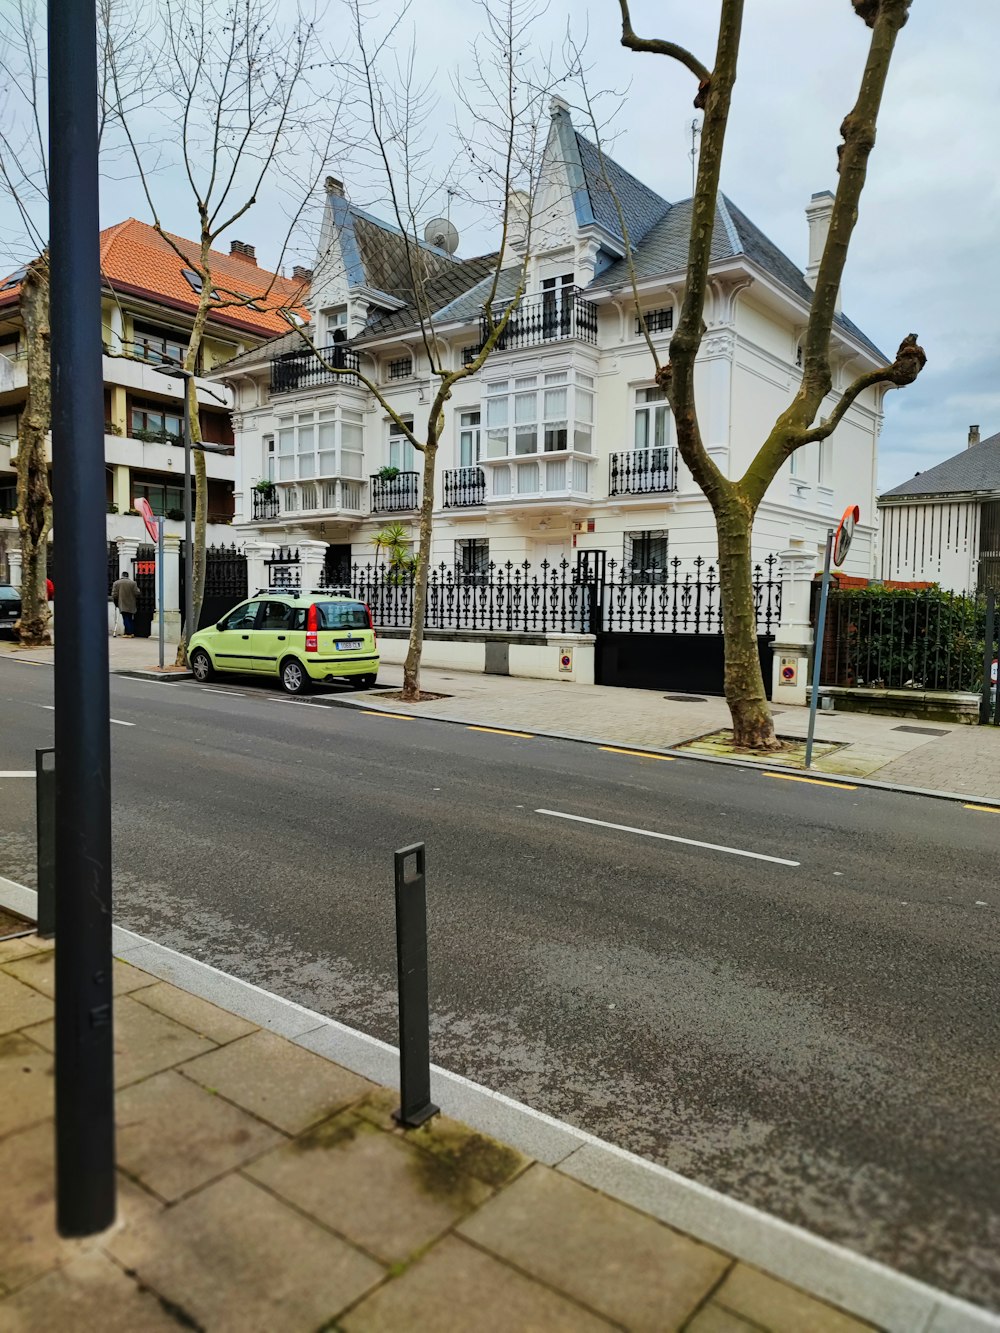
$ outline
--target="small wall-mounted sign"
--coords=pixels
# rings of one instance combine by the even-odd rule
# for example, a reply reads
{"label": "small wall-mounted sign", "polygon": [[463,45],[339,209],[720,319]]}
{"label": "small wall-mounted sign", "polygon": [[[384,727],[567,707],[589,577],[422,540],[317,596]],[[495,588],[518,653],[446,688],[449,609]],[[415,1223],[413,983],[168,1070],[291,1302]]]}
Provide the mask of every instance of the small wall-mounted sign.
{"label": "small wall-mounted sign", "polygon": [[780,662],[780,683],[783,685],[794,686],[797,682],[797,669],[798,663],[796,658],[792,657],[781,657]]}
{"label": "small wall-mounted sign", "polygon": [[561,648],[559,654],[559,673],[566,673],[572,672],[573,668],[573,648]]}

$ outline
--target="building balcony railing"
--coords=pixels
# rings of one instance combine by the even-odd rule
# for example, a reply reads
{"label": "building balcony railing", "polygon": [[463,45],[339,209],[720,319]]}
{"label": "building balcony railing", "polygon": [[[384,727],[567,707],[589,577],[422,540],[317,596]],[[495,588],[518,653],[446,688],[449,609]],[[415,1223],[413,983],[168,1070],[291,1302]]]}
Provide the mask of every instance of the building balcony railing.
{"label": "building balcony railing", "polygon": [[[579,289],[573,288],[523,298],[513,312],[497,344],[497,350],[534,346],[560,340],[577,339],[595,345],[597,341],[597,306],[582,296]],[[489,324],[484,314],[481,323],[481,335],[484,343],[489,334]],[[493,306],[494,320],[502,317],[504,306]]]}
{"label": "building balcony railing", "polygon": [[310,348],[300,352],[286,353],[271,360],[270,392],[274,394],[298,390],[336,382],[345,382],[356,386],[359,382],[355,373],[339,373],[343,371],[356,372],[359,366],[358,354],[341,342],[318,350],[319,356]]}
{"label": "building balcony railing", "polygon": [[291,485],[279,484],[278,490],[281,518],[321,514],[325,515],[338,514],[361,516],[366,513],[365,500],[365,483],[362,479],[344,478],[331,478],[314,481],[301,481]]}
{"label": "building balcony railing", "polygon": [[455,508],[482,505],[485,501],[486,483],[484,470],[474,466],[444,471],[443,477],[443,508]]}
{"label": "building balcony railing", "polygon": [[591,471],[593,460],[586,456],[559,452],[519,458],[505,462],[495,461],[490,463],[486,503],[504,508],[521,503],[534,504],[541,500],[589,503],[591,498]]}
{"label": "building balcony railing", "polygon": [[671,492],[677,490],[678,464],[678,450],[674,447],[657,447],[649,449],[611,454],[609,489],[609,496]]}
{"label": "building balcony railing", "polygon": [[280,505],[277,490],[265,493],[254,490],[252,498],[252,516],[255,521],[274,519],[278,518],[280,513]]}
{"label": "building balcony railing", "polygon": [[371,514],[411,511],[419,507],[420,496],[420,474],[416,472],[401,472],[390,478],[376,475],[371,477]]}

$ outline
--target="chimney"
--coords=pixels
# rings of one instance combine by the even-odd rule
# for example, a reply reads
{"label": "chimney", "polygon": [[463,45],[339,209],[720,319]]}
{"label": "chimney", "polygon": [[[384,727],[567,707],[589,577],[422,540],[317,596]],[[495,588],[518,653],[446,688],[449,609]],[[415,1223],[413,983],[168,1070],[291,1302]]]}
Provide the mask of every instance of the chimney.
{"label": "chimney", "polygon": [[293,280],[302,283],[311,283],[313,276],[313,270],[300,265],[293,266],[292,275]]}
{"label": "chimney", "polygon": [[553,95],[550,100],[549,105],[549,109],[550,117],[554,117],[558,114],[569,114],[570,109],[569,104],[565,99],[558,95]]}
{"label": "chimney", "polygon": [[968,447],[972,447],[980,443],[980,429],[979,425],[971,425],[968,434]]}
{"label": "chimney", "polygon": [[341,197],[345,197],[345,189],[343,181],[333,176],[327,176],[325,179],[325,188],[328,195],[335,195]]}
{"label": "chimney", "polygon": [[236,257],[252,265],[256,266],[255,247],[251,245],[238,240],[232,240],[230,252],[231,257]]}

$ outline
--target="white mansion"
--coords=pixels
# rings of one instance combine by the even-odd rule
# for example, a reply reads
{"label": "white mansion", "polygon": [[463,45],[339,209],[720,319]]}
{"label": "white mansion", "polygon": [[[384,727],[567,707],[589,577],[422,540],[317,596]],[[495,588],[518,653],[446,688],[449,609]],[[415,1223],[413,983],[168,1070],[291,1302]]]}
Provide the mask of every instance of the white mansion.
{"label": "white mansion", "polygon": [[[527,289],[503,342],[478,375],[458,384],[439,455],[434,560],[470,572],[495,562],[574,558],[574,551],[593,550],[638,566],[715,554],[712,512],[677,454],[669,410],[653,383],[650,353],[639,331],[617,210],[605,182],[609,179],[626,215],[642,307],[653,337],[666,352],[684,278],[691,203],[670,204],[609,159],[575,131],[566,104],[555,98],[536,207]],[[350,378],[330,374],[292,330],[214,371],[233,391],[237,451],[236,526],[246,539],[275,544],[326,543],[328,575],[340,582],[350,562],[372,560],[371,537],[390,520],[401,523],[415,539],[421,460],[370,393]],[[803,274],[727,198],[719,198],[698,390],[703,437],[723,472],[739,476],[798,385],[800,345],[833,197],[821,192],[808,204],[809,264]],[[400,416],[421,422],[433,390],[407,275],[406,241],[399,231],[349,203],[340,182],[330,179],[309,304],[315,342],[377,383]],[[881,389],[862,394],[829,441],[800,450],[778,476],[759,510],[754,533],[757,558],[795,547],[812,558],[848,503],[859,503],[862,517],[845,571],[867,577],[872,572],[877,441],[881,416]],[[496,256],[462,260],[429,246],[424,251],[435,336],[457,365],[479,346],[481,314]],[[834,391],[885,359],[852,322],[838,314],[834,331]],[[512,252],[497,296],[515,291],[519,257]]]}

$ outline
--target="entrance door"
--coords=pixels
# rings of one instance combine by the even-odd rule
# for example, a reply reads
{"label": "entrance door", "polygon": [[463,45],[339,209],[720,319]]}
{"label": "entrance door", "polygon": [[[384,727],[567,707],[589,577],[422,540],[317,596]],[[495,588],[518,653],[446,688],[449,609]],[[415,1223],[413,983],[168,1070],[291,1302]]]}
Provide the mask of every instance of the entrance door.
{"label": "entrance door", "polygon": [[297,608],[279,601],[264,601],[262,614],[251,634],[251,648],[254,673],[277,675],[280,663],[294,637],[298,637],[303,648],[302,635],[294,636],[293,629]]}
{"label": "entrance door", "polygon": [[350,589],[351,583],[351,566],[352,548],[349,542],[339,544],[328,544],[325,557],[324,570],[324,586],[329,588],[342,587]]}

